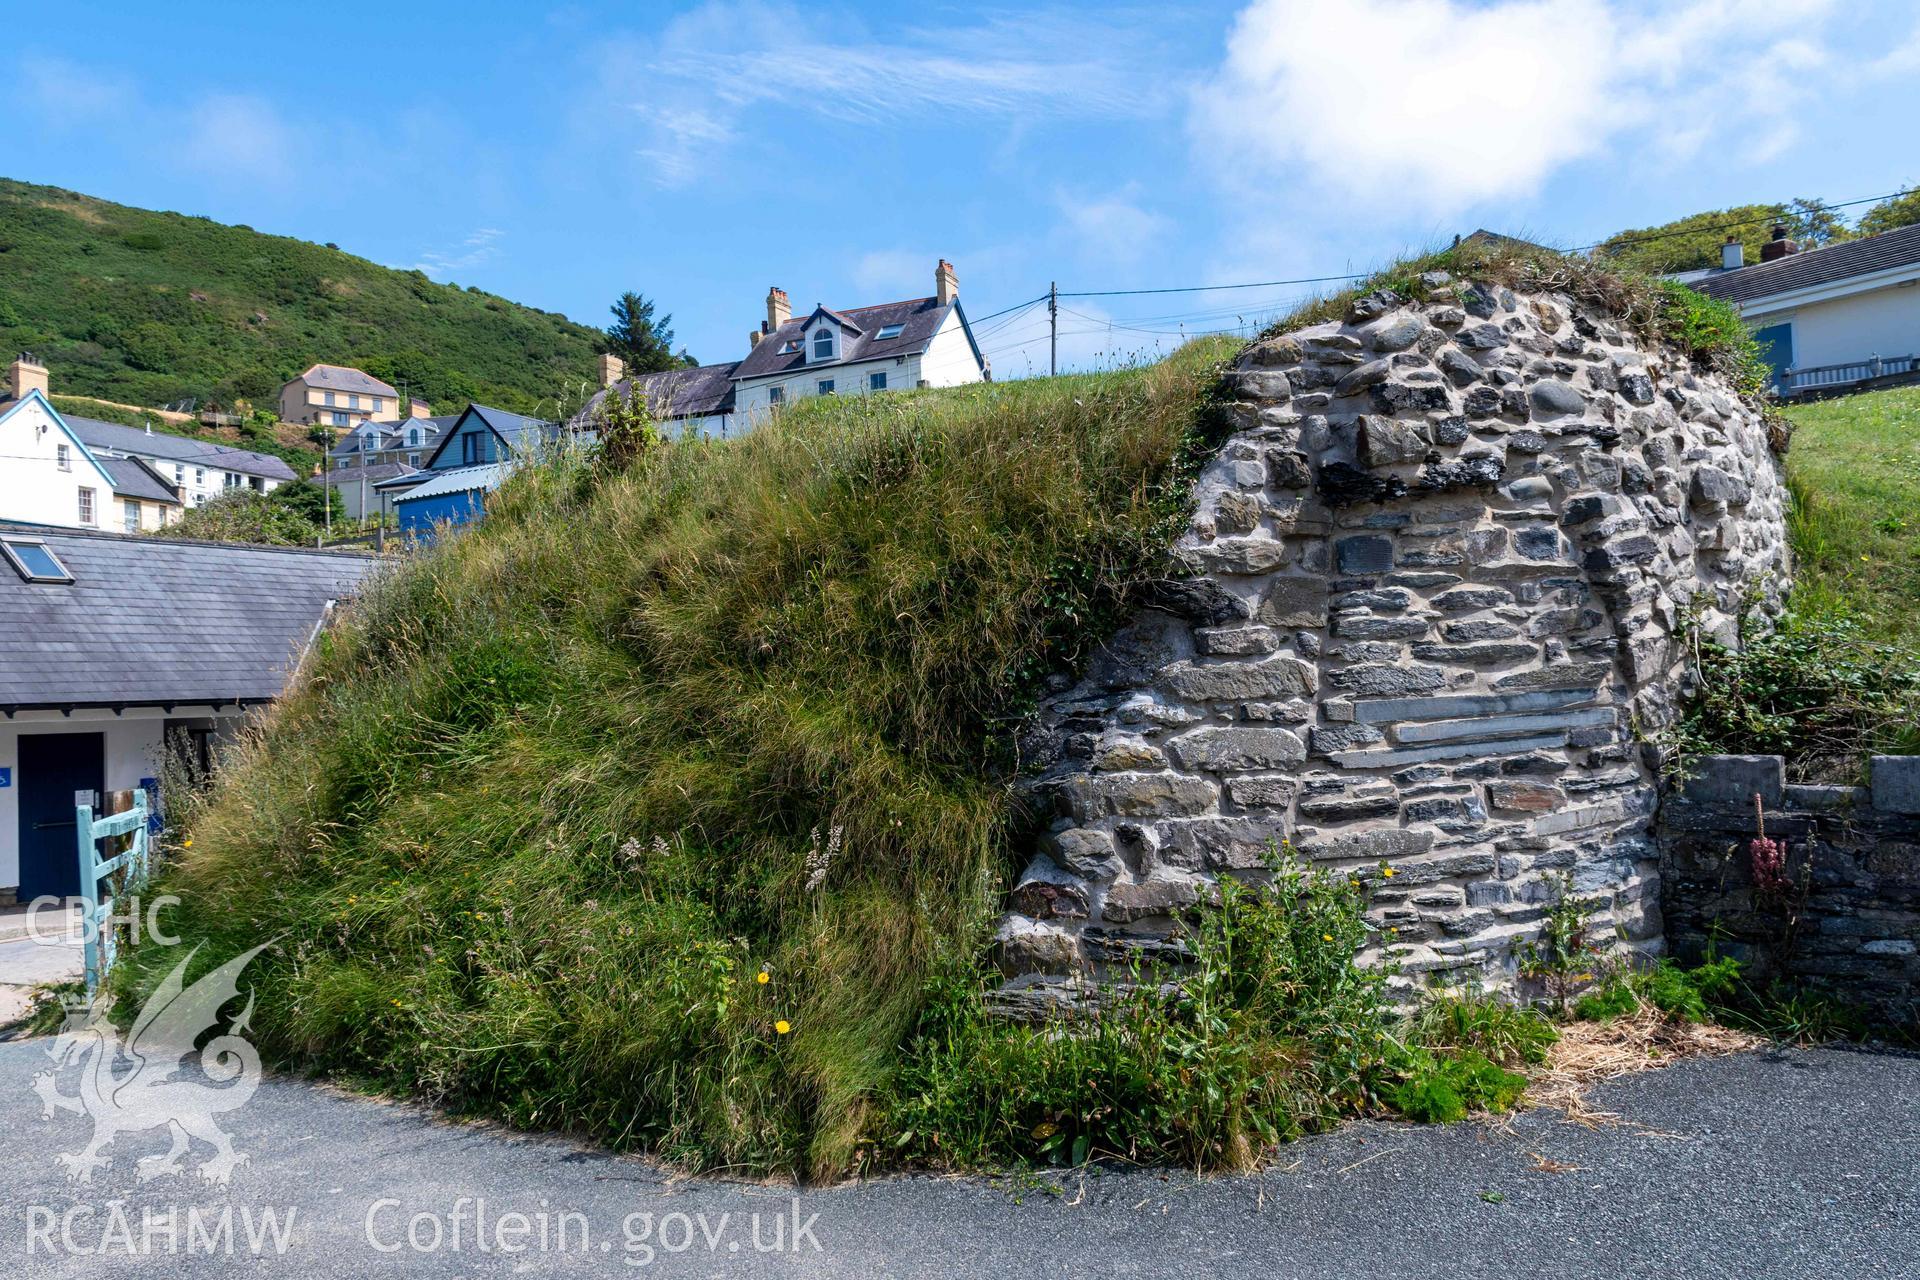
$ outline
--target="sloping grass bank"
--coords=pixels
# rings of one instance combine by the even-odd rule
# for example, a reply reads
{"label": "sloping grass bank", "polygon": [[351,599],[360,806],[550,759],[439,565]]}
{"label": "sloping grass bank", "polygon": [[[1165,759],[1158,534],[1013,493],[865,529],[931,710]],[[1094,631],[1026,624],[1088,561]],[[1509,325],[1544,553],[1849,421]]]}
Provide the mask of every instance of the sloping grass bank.
{"label": "sloping grass bank", "polygon": [[320,648],[308,683],[284,702],[186,828],[193,841],[165,887],[186,899],[185,936],[208,943],[206,961],[278,938],[255,965],[257,1040],[271,1057],[547,1127],[570,1128],[700,1165],[829,1174],[844,1168],[867,1122],[866,1107],[918,1012],[934,957],[978,945],[1013,814],[1011,725],[1040,676],[1073,662],[1163,556],[1206,448],[1206,397],[1234,343],[1207,342],[1148,369],[954,391],[807,403],[739,442],[659,447],[622,474],[600,477],[583,458],[525,471],[503,490],[485,522],[378,582]]}

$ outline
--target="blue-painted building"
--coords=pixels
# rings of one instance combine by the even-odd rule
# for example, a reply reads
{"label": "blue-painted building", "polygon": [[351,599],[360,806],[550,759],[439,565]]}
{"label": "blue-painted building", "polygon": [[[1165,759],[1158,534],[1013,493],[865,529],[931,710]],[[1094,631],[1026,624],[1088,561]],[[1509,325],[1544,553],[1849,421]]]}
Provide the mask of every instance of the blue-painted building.
{"label": "blue-painted building", "polygon": [[400,530],[411,537],[430,539],[440,524],[460,525],[475,520],[483,513],[485,499],[516,466],[530,458],[540,447],[557,439],[564,429],[553,423],[472,403],[444,432],[419,471],[378,483],[375,487],[390,494]]}

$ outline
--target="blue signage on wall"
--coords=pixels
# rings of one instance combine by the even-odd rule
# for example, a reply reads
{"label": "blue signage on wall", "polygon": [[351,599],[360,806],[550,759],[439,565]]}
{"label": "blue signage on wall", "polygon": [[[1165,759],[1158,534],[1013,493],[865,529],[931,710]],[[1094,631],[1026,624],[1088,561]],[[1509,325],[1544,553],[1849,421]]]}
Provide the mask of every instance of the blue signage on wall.
{"label": "blue signage on wall", "polygon": [[0,788],[6,788],[11,786],[11,767],[0,767]]}

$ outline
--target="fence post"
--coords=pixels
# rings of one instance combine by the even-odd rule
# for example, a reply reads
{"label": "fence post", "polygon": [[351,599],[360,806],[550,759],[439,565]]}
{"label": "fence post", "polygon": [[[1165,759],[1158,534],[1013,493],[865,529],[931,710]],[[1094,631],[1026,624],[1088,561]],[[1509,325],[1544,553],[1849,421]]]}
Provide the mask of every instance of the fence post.
{"label": "fence post", "polygon": [[[142,789],[109,793],[103,805],[113,811],[101,818],[95,818],[95,792],[75,793],[78,867],[86,990],[91,997],[115,957],[116,941],[110,921],[115,903],[111,894],[103,902],[99,889],[102,878],[120,873],[122,886],[138,884],[146,874],[149,843],[147,793]],[[103,834],[123,846],[104,859],[99,856],[98,842]]]}

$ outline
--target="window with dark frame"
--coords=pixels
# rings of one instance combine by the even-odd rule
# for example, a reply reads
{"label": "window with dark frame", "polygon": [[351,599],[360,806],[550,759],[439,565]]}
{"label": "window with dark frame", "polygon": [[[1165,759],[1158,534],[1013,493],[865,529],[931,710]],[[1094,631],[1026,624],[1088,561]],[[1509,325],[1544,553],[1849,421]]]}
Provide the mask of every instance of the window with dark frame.
{"label": "window with dark frame", "polygon": [[869,389],[875,391],[883,391],[887,389],[888,381],[887,372],[879,371],[869,374]]}
{"label": "window with dark frame", "polygon": [[820,379],[817,384],[817,394],[823,396],[832,395],[835,391],[835,381],[832,379]]}
{"label": "window with dark frame", "polygon": [[26,581],[34,583],[71,583],[73,576],[46,545],[38,539],[0,538],[0,550],[18,574]]}

